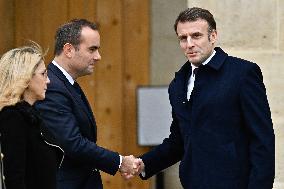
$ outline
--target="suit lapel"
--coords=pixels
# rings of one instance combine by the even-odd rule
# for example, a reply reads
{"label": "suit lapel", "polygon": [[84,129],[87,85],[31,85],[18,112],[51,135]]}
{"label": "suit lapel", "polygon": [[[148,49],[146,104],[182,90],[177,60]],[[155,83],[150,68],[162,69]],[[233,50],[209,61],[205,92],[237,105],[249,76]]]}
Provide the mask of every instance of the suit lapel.
{"label": "suit lapel", "polygon": [[[94,118],[93,113],[86,97],[82,90],[82,97],[77,93],[75,89],[67,79],[64,75],[54,64],[50,63],[48,66],[48,70],[52,71],[59,79],[63,81],[69,93],[71,93],[71,95],[75,101],[78,106],[85,112],[87,116],[94,125],[95,123],[95,122]],[[86,104],[82,101],[84,100],[82,98],[85,98],[86,102]]]}
{"label": "suit lapel", "polygon": [[[77,98],[76,99],[81,102],[79,103],[84,106],[86,112],[90,114],[89,116],[90,120],[91,118],[93,122],[94,120],[94,118],[92,110],[88,101],[83,91],[79,85],[78,85],[80,89],[81,97],[76,90],[72,90],[75,91],[77,95],[76,96]],[[72,89],[74,89],[74,86],[70,85],[72,86]]]}

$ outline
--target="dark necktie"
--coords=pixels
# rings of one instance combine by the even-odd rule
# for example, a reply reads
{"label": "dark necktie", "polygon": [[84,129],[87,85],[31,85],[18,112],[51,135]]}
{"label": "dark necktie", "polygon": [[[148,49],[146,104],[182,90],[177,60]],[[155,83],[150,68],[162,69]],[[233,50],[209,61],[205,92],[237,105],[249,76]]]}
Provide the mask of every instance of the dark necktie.
{"label": "dark necktie", "polygon": [[82,96],[82,92],[81,88],[77,82],[74,82],[73,86],[78,94],[81,96]]}
{"label": "dark necktie", "polygon": [[73,86],[75,89],[77,93],[81,98],[81,99],[88,110],[90,111],[89,103],[88,103],[86,98],[81,88],[77,82],[75,81],[73,85]]}
{"label": "dark necktie", "polygon": [[199,68],[198,67],[194,69],[193,72],[193,76],[195,77],[197,73]]}
{"label": "dark necktie", "polygon": [[199,64],[199,67],[194,68],[193,72],[193,76],[196,77],[197,74],[200,69],[200,68],[204,66],[202,63],[200,66]]}

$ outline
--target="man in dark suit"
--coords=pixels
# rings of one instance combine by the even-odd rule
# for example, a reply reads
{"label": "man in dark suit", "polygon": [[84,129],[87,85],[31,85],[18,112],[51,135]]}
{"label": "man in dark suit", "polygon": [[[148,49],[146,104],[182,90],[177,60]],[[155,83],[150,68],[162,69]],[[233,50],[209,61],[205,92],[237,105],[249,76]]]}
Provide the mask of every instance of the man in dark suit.
{"label": "man in dark suit", "polygon": [[51,82],[47,90],[45,100],[37,104],[36,108],[40,111],[46,125],[43,134],[49,142],[60,147],[65,154],[60,163],[57,178],[58,189],[102,189],[103,187],[99,170],[103,171],[109,174],[113,175],[119,170],[122,172],[134,173],[137,168],[133,162],[134,156],[121,156],[117,153],[103,148],[96,144],[97,137],[96,124],[91,108],[82,90],[76,81],[76,79],[82,76],[91,74],[95,65],[101,58],[99,53],[100,43],[100,37],[97,26],[95,24],[83,19],[77,19],[63,25],[57,30],[55,38],[55,58],[48,66],[48,76]]}
{"label": "man in dark suit", "polygon": [[163,143],[141,157],[144,163],[142,167],[142,178],[146,179],[166,168],[180,161],[179,173],[182,186],[186,189],[271,189],[273,185],[275,168],[275,141],[270,110],[260,68],[255,64],[245,60],[227,55],[221,48],[215,46],[217,38],[216,24],[213,15],[207,10],[199,8],[189,8],[179,14],[174,26],[181,48],[188,60],[176,74],[169,87],[169,97],[172,108],[172,121],[169,138],[164,139]]}

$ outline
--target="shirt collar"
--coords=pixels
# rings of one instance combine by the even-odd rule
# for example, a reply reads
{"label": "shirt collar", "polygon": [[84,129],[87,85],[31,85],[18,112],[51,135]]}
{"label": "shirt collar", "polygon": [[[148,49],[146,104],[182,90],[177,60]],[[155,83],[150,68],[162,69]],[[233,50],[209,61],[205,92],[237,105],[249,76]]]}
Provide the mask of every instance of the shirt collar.
{"label": "shirt collar", "polygon": [[72,85],[73,85],[75,81],[74,80],[69,73],[56,62],[55,61],[54,59],[52,62],[57,68],[61,70],[63,74],[71,84]]}

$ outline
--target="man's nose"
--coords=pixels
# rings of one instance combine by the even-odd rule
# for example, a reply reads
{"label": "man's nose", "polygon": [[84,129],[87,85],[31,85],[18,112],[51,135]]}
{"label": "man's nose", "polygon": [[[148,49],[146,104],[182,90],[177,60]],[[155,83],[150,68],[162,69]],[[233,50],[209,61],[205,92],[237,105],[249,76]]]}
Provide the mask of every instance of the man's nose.
{"label": "man's nose", "polygon": [[194,46],[194,44],[191,37],[189,35],[187,38],[187,47],[189,48]]}
{"label": "man's nose", "polygon": [[101,60],[101,56],[98,50],[94,55],[94,59],[97,60]]}

